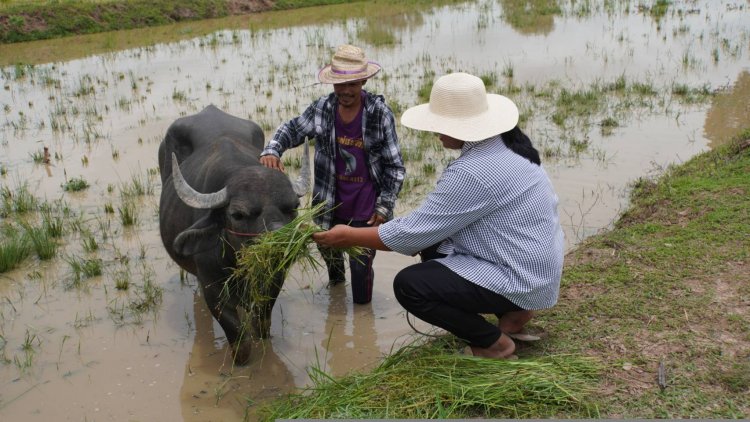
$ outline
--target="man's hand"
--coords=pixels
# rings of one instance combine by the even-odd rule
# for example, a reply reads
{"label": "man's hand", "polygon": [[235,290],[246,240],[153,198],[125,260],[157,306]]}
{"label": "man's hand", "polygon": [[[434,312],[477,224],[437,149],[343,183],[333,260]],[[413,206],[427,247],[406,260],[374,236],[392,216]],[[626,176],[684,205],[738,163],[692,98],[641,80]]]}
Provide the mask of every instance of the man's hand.
{"label": "man's hand", "polygon": [[282,172],[286,172],[280,158],[272,154],[268,154],[260,157],[260,163],[266,167],[278,170]]}
{"label": "man's hand", "polygon": [[376,227],[385,222],[385,218],[381,215],[379,213],[375,212],[367,222],[368,225]]}

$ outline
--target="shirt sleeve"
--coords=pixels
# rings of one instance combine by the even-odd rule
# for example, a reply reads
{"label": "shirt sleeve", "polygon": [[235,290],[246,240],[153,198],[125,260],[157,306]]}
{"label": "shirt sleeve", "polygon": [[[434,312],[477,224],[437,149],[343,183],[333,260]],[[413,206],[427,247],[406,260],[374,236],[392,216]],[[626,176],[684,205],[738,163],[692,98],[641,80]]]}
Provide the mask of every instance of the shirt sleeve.
{"label": "shirt sleeve", "polygon": [[465,171],[449,166],[444,172],[433,192],[429,194],[420,207],[409,215],[395,219],[379,226],[378,233],[384,244],[392,250],[407,255],[412,255],[425,248],[449,238],[454,234],[464,229],[479,219],[496,209],[492,195],[488,188],[473,176]]}
{"label": "shirt sleeve", "polygon": [[381,127],[384,140],[384,147],[382,151],[383,180],[381,192],[376,204],[376,210],[387,219],[392,218],[397,198],[402,186],[405,175],[405,169],[399,147],[394,115],[388,106],[384,104],[384,111],[382,109],[380,127]]}
{"label": "shirt sleeve", "polygon": [[319,113],[321,99],[310,105],[301,115],[281,124],[278,128],[270,141],[261,153],[261,156],[272,154],[280,158],[286,149],[297,147],[307,138],[315,137],[316,131],[316,127],[315,122]]}

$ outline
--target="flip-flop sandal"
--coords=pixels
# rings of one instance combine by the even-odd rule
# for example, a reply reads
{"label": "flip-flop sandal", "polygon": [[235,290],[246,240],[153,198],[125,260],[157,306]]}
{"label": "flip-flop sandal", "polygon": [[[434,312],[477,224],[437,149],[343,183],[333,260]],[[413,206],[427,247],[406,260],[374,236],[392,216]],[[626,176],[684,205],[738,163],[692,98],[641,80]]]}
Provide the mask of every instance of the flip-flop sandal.
{"label": "flip-flop sandal", "polygon": [[[467,356],[471,356],[473,357],[475,356],[472,351],[470,346],[466,346],[461,350],[459,350],[459,354]],[[513,354],[504,359],[509,360],[517,360],[519,359],[517,355]]]}
{"label": "flip-flop sandal", "polygon": [[520,332],[518,333],[506,333],[508,336],[515,340],[526,342],[533,342],[541,340],[543,337],[539,335],[532,334],[524,332]]}

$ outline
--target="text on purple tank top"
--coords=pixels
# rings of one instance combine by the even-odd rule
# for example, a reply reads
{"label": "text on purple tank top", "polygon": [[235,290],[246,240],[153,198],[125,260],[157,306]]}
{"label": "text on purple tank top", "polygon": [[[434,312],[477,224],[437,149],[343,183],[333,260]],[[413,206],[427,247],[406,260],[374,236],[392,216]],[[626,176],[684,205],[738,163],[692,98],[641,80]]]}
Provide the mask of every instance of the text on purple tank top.
{"label": "text on purple tank top", "polygon": [[336,147],[336,158],[335,162],[336,174],[336,202],[337,206],[334,211],[334,217],[342,219],[349,219],[357,221],[366,221],[373,215],[376,198],[376,191],[369,174],[367,156],[364,146],[362,126],[362,108],[357,115],[350,123],[343,124],[337,114],[335,121]]}

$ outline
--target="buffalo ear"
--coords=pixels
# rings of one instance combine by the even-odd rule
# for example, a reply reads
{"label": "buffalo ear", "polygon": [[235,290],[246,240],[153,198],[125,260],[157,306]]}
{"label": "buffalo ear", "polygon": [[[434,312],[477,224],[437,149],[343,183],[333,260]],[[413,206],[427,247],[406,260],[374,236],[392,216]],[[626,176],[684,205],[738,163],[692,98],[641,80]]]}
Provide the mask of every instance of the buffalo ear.
{"label": "buffalo ear", "polygon": [[220,228],[212,217],[210,212],[197,221],[190,227],[179,234],[175,239],[173,243],[173,247],[175,252],[183,256],[191,256],[215,247],[218,243]]}

